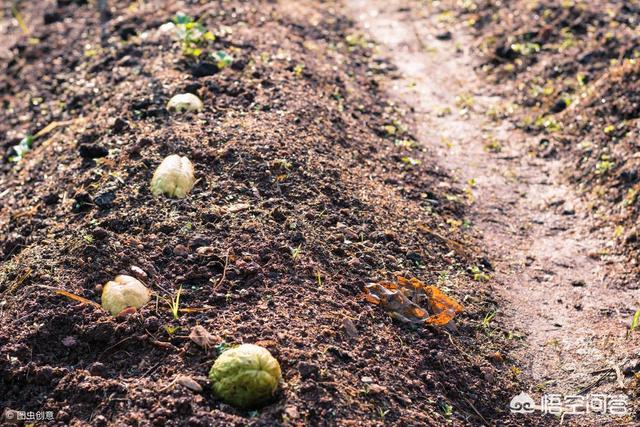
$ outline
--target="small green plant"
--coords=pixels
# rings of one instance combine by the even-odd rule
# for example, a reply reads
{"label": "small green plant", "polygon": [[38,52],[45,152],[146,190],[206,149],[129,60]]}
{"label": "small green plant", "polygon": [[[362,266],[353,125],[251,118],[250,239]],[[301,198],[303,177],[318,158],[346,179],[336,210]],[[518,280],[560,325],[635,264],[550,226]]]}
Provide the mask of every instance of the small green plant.
{"label": "small green plant", "polygon": [[471,268],[471,272],[473,276],[473,280],[480,282],[484,282],[489,280],[490,276],[482,271],[478,266],[472,266]]}
{"label": "small green plant", "polygon": [[178,320],[179,316],[180,298],[182,290],[182,286],[180,286],[174,297],[170,297],[172,298],[168,301],[171,311],[172,315],[175,320]]}
{"label": "small green plant", "polygon": [[367,48],[368,43],[366,39],[362,33],[353,33],[353,34],[346,35],[345,40],[350,49],[351,50],[357,47]]}
{"label": "small green plant", "polygon": [[163,326],[168,335],[172,336],[181,328],[178,326],[172,326],[167,324]]}
{"label": "small green plant", "polygon": [[18,144],[11,147],[11,148],[15,154],[9,157],[9,161],[17,163],[23,159],[24,155],[30,151],[32,147],[32,145],[34,138],[32,135],[28,135],[22,139]]}
{"label": "small green plant", "polygon": [[386,416],[390,411],[389,409],[383,409],[383,407],[377,407],[378,414],[381,420],[384,421]]}
{"label": "small green plant", "polygon": [[187,56],[199,57],[202,53],[201,47],[204,43],[216,40],[215,39],[215,35],[209,31],[200,23],[196,21],[191,17],[179,11],[173,19],[173,23],[176,25],[178,38],[181,44],[183,54]]}
{"label": "small green plant", "polygon": [[296,260],[300,257],[301,253],[301,245],[299,245],[295,248],[290,248],[291,252],[292,259],[295,261]]}
{"label": "small green plant", "polygon": [[413,141],[409,139],[397,139],[394,141],[394,145],[401,148],[409,150],[415,148],[416,144],[415,141]]}
{"label": "small green plant", "polygon": [[471,108],[474,104],[475,101],[473,96],[471,94],[467,93],[462,93],[458,95],[457,95],[455,99],[455,104],[457,108],[463,109],[467,109]]}
{"label": "small green plant", "polygon": [[575,37],[574,36],[569,27],[561,28],[561,32],[562,40],[557,49],[561,52],[566,50],[574,46],[576,41]]}
{"label": "small green plant", "polygon": [[445,402],[441,402],[443,403],[440,403],[440,408],[444,416],[448,418],[452,416],[453,414],[453,406]]}
{"label": "small green plant", "polygon": [[586,76],[584,73],[580,72],[578,72],[576,76],[576,79],[580,87],[585,87],[586,85]]}
{"label": "small green plant", "polygon": [[502,151],[502,147],[499,141],[493,136],[486,137],[486,141],[484,145],[484,149],[487,151],[494,153],[498,153]]}
{"label": "small green plant", "polygon": [[559,132],[563,127],[557,122],[555,118],[547,116],[542,116],[537,118],[534,124],[534,127],[540,130],[544,129],[545,130],[550,133]]}
{"label": "small green plant", "polygon": [[211,59],[214,60],[218,69],[221,70],[226,67],[231,65],[233,61],[233,60],[232,56],[221,50],[220,50],[210,54]]}
{"label": "small green plant", "polygon": [[523,43],[515,43],[511,45],[511,49],[516,52],[524,56],[528,56],[532,54],[540,52],[541,46],[536,43],[526,42]]}
{"label": "small green plant", "polygon": [[481,327],[485,330],[489,328],[490,326],[491,321],[493,320],[497,313],[494,309],[493,311],[488,312],[484,317],[483,322],[482,320]]}
{"label": "small green plant", "polygon": [[615,167],[615,162],[611,161],[609,156],[607,155],[602,155],[601,160],[596,163],[596,171],[595,173],[599,175],[604,175],[606,174]]}
{"label": "small green plant", "polygon": [[410,167],[413,167],[418,165],[421,164],[421,161],[412,157],[408,156],[403,156],[401,159],[402,162]]}

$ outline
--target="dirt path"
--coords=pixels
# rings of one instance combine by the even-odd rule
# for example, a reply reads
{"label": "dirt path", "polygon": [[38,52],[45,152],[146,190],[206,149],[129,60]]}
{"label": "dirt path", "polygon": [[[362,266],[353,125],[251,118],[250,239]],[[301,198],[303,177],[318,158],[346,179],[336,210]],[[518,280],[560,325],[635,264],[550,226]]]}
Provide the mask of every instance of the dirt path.
{"label": "dirt path", "polygon": [[[533,156],[528,153],[542,138],[523,134],[506,121],[492,121],[486,113],[488,108],[506,102],[496,97],[486,96],[488,89],[474,71],[477,61],[467,48],[473,44],[462,29],[451,30],[453,39],[446,41],[445,28],[424,5],[420,11],[422,16],[416,16],[416,8],[402,7],[396,2],[350,0],[354,15],[382,45],[385,54],[391,52],[402,77],[388,83],[387,92],[416,109],[418,139],[438,155],[441,164],[451,169],[462,186],[469,187],[469,180],[474,180],[470,221],[483,237],[483,243],[495,268],[495,290],[504,302],[498,310],[496,321],[506,326],[523,332],[526,338],[513,355],[531,386],[530,395],[539,397],[541,392],[569,394],[619,391],[611,378],[598,388],[584,389],[599,378],[591,372],[620,363],[631,354],[634,342],[625,338],[635,298],[632,292],[614,288],[615,266],[622,270],[622,262],[604,255],[611,230],[594,230],[585,207],[561,178],[563,166],[562,161]],[[486,148],[494,140],[502,149],[497,154]]]}

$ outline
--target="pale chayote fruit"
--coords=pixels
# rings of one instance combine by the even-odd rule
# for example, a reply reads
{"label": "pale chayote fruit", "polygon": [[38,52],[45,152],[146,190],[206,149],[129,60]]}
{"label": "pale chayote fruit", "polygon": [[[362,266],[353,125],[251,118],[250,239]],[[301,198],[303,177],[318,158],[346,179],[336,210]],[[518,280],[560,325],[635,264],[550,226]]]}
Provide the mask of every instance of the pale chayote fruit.
{"label": "pale chayote fruit", "polygon": [[154,173],[151,183],[151,191],[154,196],[165,194],[172,197],[184,198],[190,192],[194,185],[195,180],[194,173],[194,167],[188,158],[175,155],[170,155],[163,160]]}
{"label": "pale chayote fruit", "polygon": [[203,103],[196,95],[189,93],[184,93],[173,96],[169,101],[167,105],[167,109],[174,110],[178,112],[187,111],[193,112],[197,112],[201,111],[204,107]]}
{"label": "pale chayote fruit", "polygon": [[265,348],[251,344],[244,344],[223,352],[216,360],[209,373],[214,393],[218,398],[227,403],[243,409],[255,409],[272,402],[282,380],[280,366],[277,360]]}
{"label": "pale chayote fruit", "polygon": [[131,307],[140,308],[150,300],[151,291],[138,280],[128,275],[118,275],[113,281],[109,281],[103,288],[101,301],[102,307],[116,317],[124,308]]}

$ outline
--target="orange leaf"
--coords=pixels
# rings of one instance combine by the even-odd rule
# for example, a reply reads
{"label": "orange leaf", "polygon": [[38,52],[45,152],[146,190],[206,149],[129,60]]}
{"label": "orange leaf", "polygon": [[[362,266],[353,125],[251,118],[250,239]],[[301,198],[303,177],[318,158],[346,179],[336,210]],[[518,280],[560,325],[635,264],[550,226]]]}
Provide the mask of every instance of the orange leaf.
{"label": "orange leaf", "polygon": [[369,293],[366,293],[364,296],[366,301],[373,304],[377,304],[376,305],[380,303],[380,299],[374,296]]}
{"label": "orange leaf", "polygon": [[102,308],[101,307],[98,303],[95,302],[74,294],[63,290],[56,290],[56,294],[58,294],[64,296],[81,303],[86,304],[92,305],[98,307]]}
{"label": "orange leaf", "polygon": [[433,315],[429,317],[425,320],[425,324],[436,326],[443,326],[449,323],[454,317],[454,313],[447,311],[443,311],[443,312]]}
{"label": "orange leaf", "polygon": [[429,305],[430,310],[436,314],[446,311],[452,311],[454,315],[458,313],[462,312],[463,308],[461,305],[451,298],[446,295],[435,286],[425,286],[424,288],[425,292],[428,297]]}

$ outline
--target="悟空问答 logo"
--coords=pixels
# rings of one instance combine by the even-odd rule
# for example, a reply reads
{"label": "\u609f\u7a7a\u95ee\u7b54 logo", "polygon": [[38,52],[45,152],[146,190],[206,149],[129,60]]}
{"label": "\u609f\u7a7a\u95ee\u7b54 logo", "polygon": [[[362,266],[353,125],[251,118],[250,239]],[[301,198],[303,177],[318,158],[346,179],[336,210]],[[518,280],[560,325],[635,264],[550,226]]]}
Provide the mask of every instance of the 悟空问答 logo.
{"label": "\u609f\u7a7a\u95ee\u7b54 logo", "polygon": [[521,392],[521,393],[513,397],[510,402],[510,408],[511,412],[518,413],[533,413],[535,410],[535,403],[533,399],[527,393]]}

